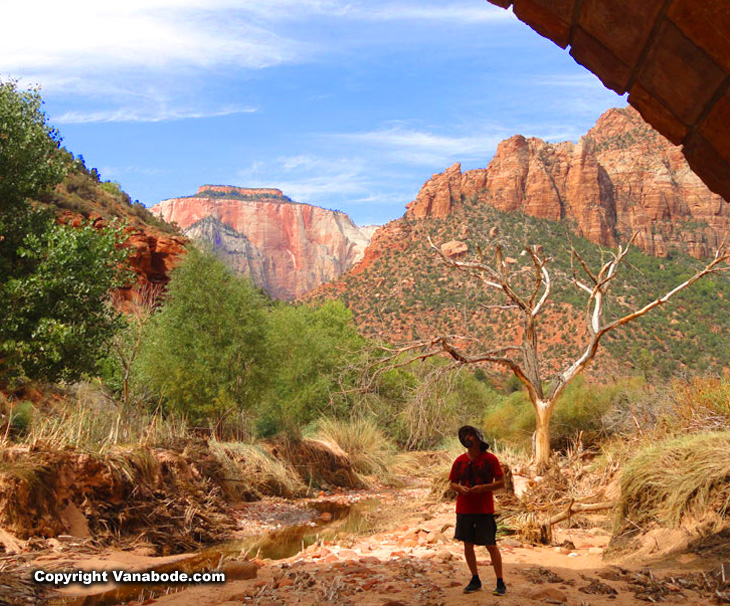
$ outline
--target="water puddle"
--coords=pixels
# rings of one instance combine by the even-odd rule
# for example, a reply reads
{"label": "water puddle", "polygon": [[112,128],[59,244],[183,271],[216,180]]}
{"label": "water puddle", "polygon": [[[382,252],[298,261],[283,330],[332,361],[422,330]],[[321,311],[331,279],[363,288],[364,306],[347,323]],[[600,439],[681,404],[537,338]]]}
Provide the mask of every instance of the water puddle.
{"label": "water puddle", "polygon": [[[217,568],[223,559],[261,558],[274,560],[290,558],[320,540],[331,540],[372,530],[372,515],[382,502],[379,498],[371,498],[350,504],[331,501],[317,501],[310,504],[315,517],[324,514],[331,514],[331,521],[321,524],[306,523],[289,526],[263,535],[253,536],[224,543],[201,551],[193,556],[180,561],[134,572],[147,572],[152,570],[161,573],[177,570],[188,573],[207,572]],[[133,600],[142,601],[186,588],[191,584],[174,585],[126,584],[104,592],[81,596],[56,597],[48,601],[48,606],[112,606]]]}

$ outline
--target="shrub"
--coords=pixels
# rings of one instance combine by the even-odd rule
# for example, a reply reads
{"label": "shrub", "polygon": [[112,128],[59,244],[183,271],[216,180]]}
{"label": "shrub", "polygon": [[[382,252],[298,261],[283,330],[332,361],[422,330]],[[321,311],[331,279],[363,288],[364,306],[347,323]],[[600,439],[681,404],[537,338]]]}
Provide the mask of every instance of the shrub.
{"label": "shrub", "polygon": [[348,420],[330,418],[321,418],[317,423],[316,437],[339,446],[349,456],[354,470],[358,473],[369,475],[377,474],[381,476],[390,475],[392,464],[392,458],[395,453],[395,447],[373,420],[364,418],[352,418]]}
{"label": "shrub", "polygon": [[730,428],[730,378],[706,378],[694,377],[689,382],[679,381],[674,382],[673,413],[674,420],[679,430],[721,430]]}
{"label": "shrub", "polygon": [[267,386],[270,364],[267,348],[263,298],[245,277],[237,277],[214,256],[192,247],[180,265],[173,271],[165,302],[158,313],[152,317],[140,354],[136,372],[163,400],[167,407],[185,415],[193,423],[207,425],[207,418],[220,420],[235,411],[250,409]]}
{"label": "shrub", "polygon": [[671,527],[677,526],[686,514],[701,516],[711,510],[725,517],[730,503],[730,460],[727,455],[730,450],[730,432],[714,432],[716,433],[690,435],[666,440],[645,449],[628,462],[621,474],[621,496],[619,506],[619,523],[629,520],[632,524],[642,526],[654,520]]}
{"label": "shrub", "polygon": [[30,430],[32,422],[36,412],[31,401],[21,401],[12,408],[10,412],[10,422],[12,431],[17,434],[24,435]]}
{"label": "shrub", "polygon": [[[621,380],[609,385],[592,384],[581,376],[569,385],[558,400],[551,422],[551,443],[554,448],[565,447],[580,432],[584,432],[584,438],[604,437],[614,432],[623,430],[626,426],[622,421],[626,418],[630,419],[634,405],[644,397],[641,390],[644,382],[637,378]],[[502,398],[487,410],[483,422],[487,435],[502,442],[529,447],[535,426],[534,409],[525,391],[519,391]]]}
{"label": "shrub", "polygon": [[257,426],[262,435],[269,436],[285,429],[287,425],[304,426],[323,414],[347,414],[349,407],[343,399],[334,398],[331,394],[341,389],[340,381],[357,380],[357,377],[341,376],[346,366],[355,365],[366,342],[358,334],[352,321],[352,313],[339,301],[327,301],[320,306],[280,304],[273,307],[267,317],[267,333],[266,342],[272,359],[277,363],[271,373],[269,388],[262,398],[257,410],[259,417]]}

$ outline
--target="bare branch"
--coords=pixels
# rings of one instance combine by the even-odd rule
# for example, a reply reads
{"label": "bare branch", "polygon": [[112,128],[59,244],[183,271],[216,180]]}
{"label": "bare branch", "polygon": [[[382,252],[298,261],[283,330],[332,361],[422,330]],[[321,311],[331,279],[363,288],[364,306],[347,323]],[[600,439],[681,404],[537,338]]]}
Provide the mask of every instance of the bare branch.
{"label": "bare branch", "polygon": [[704,268],[696,273],[690,278],[662,296],[649,303],[640,309],[614,321],[601,329],[601,335],[606,333],[616,328],[645,314],[652,309],[667,302],[675,295],[691,285],[698,280],[707,275],[724,271],[730,270],[730,266],[720,266],[724,262],[730,260],[730,252],[726,249],[718,249],[712,261]]}
{"label": "bare branch", "polygon": [[[716,252],[713,260],[687,280],[660,297],[647,304],[640,309],[632,312],[604,326],[599,326],[597,317],[600,313],[600,308],[603,294],[598,286],[594,290],[594,316],[587,326],[592,333],[591,339],[583,353],[568,369],[556,376],[550,389],[548,396],[550,400],[556,399],[566,385],[586,367],[596,355],[601,338],[612,330],[644,315],[654,308],[667,302],[675,295],[693,284],[704,276],[730,270],[730,265],[721,265],[730,260],[730,251],[723,245]],[[602,280],[604,284],[613,276],[617,265],[625,256],[628,249],[624,250],[619,246],[619,252],[609,264],[611,266],[606,275]]]}
{"label": "bare branch", "polygon": [[509,310],[520,309],[517,305],[513,303],[509,303],[504,305],[491,305],[479,304],[479,307],[490,310]]}
{"label": "bare branch", "polygon": [[[433,242],[428,235],[428,241],[431,247],[441,258],[444,263],[452,267],[463,270],[472,270],[483,281],[485,285],[502,290],[506,296],[516,304],[523,310],[528,311],[528,306],[518,294],[510,285],[507,265],[504,259],[501,245],[497,244],[495,247],[495,256],[498,270],[483,262],[465,261],[458,261],[447,256]],[[489,277],[484,277],[485,273]]]}
{"label": "bare branch", "polygon": [[577,272],[574,266],[574,260],[578,261],[585,272],[594,284],[594,285],[598,283],[598,279],[592,272],[585,261],[575,248],[571,244],[571,267],[573,274],[575,280],[577,280]]}
{"label": "bare branch", "polygon": [[545,303],[549,297],[551,290],[551,281],[550,276],[545,267],[541,267],[545,286],[545,290],[537,305],[532,312],[532,316],[535,317],[541,312],[543,308]]}
{"label": "bare branch", "polygon": [[[547,260],[540,255],[542,246],[528,246],[525,250],[530,256],[535,269],[535,283],[529,304],[533,319],[540,313],[545,302],[549,296],[551,289],[551,279],[546,267]],[[537,305],[535,303],[540,290],[543,285],[546,287]]]}
{"label": "bare branch", "polygon": [[[487,286],[503,290],[503,286],[500,280],[499,274],[490,266],[483,262],[458,261],[445,255],[441,249],[434,244],[429,235],[427,237],[430,247],[435,251],[446,265],[465,271],[470,270],[478,275]],[[487,274],[490,278],[485,278],[483,273]],[[479,251],[480,258],[482,258],[481,248]]]}
{"label": "bare branch", "polygon": [[590,295],[593,293],[592,289],[586,285],[575,278],[569,280],[578,287],[586,292]]}

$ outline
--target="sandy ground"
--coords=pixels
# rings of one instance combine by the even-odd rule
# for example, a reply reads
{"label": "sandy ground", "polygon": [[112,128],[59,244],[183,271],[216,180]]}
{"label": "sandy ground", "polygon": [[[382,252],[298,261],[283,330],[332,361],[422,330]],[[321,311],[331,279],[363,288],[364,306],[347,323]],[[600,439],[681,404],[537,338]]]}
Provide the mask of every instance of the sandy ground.
{"label": "sandy ground", "polygon": [[[494,576],[486,550],[478,551],[483,590],[467,596],[462,589],[469,579],[460,544],[453,540],[453,503],[408,506],[404,500],[390,496],[383,503],[384,512],[400,525],[382,533],[333,541],[319,541],[293,557],[282,560],[252,560],[256,565],[256,578],[229,581],[224,584],[168,588],[168,594],[152,598],[143,593],[138,599],[125,598],[118,603],[191,606],[274,605],[306,605],[328,604],[367,606],[425,606],[495,604],[515,606],[526,604],[564,604],[572,606],[599,606],[605,604],[644,604],[659,601],[696,606],[710,604],[708,597],[686,588],[677,575],[687,575],[700,564],[694,556],[685,556],[686,566],[678,568],[656,567],[650,571],[636,563],[617,565],[603,559],[603,549],[609,541],[608,533],[599,529],[562,530],[556,535],[557,542],[568,547],[533,547],[508,537],[500,541],[508,590],[504,597],[493,596]],[[128,570],[149,568],[153,561],[142,554],[128,553],[122,556],[110,554],[73,560],[73,565],[85,568],[122,566]]]}

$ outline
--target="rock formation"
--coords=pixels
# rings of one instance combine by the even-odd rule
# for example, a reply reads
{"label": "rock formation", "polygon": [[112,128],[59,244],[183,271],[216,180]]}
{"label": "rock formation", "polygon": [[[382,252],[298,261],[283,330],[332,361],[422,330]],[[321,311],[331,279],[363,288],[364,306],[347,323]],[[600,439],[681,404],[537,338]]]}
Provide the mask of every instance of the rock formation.
{"label": "rock formation", "polygon": [[[117,290],[115,299],[117,307],[123,311],[130,312],[140,303],[146,303],[155,298],[161,293],[170,280],[170,272],[183,257],[188,239],[184,237],[163,233],[151,226],[139,222],[135,225],[128,225],[124,230],[126,238],[121,246],[130,250],[127,260],[130,269],[134,272],[135,278],[132,283]],[[96,228],[101,229],[108,225],[108,220],[97,213],[92,213],[86,217],[78,213],[61,210],[57,215],[58,222],[77,227],[88,221]]]}
{"label": "rock formation", "polygon": [[130,287],[119,289],[122,310],[129,311],[138,303],[145,303],[142,299],[156,299],[169,281],[171,271],[183,257],[186,251],[187,238],[156,233],[137,228],[127,229],[128,237],[123,245],[131,249],[128,261],[137,278],[135,284]]}
{"label": "rock formation", "polygon": [[361,259],[374,228],[358,228],[346,214],[306,204],[295,203],[277,189],[254,189],[225,186],[203,185],[195,196],[176,198],[162,201],[150,210],[167,221],[177,223],[187,237],[209,244],[236,272],[247,275],[274,298],[290,300],[297,298],[314,288],[339,276]]}
{"label": "rock formation", "polygon": [[673,246],[700,259],[711,255],[730,229],[730,205],[718,195],[711,192],[691,170],[680,150],[646,124],[633,108],[607,110],[591,130],[575,144],[571,142],[551,144],[539,139],[516,135],[499,144],[495,156],[487,168],[462,172],[458,163],[426,182],[414,201],[407,205],[406,216],[412,219],[441,218],[449,214],[462,199],[474,197],[503,211],[519,211],[535,217],[573,222],[579,234],[598,244],[612,246],[636,233],[636,244],[651,255],[666,256]]}

